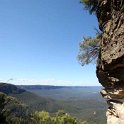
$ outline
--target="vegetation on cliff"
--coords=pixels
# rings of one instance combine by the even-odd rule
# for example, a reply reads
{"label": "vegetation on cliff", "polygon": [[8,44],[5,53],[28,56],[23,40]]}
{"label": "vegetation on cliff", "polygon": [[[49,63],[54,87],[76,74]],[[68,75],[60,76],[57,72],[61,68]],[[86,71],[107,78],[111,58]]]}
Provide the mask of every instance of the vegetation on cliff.
{"label": "vegetation on cliff", "polygon": [[99,0],[81,0],[79,1],[83,4],[85,9],[87,10],[91,13],[95,13],[97,9],[98,1]]}
{"label": "vegetation on cliff", "polygon": [[[86,64],[88,64],[95,61],[95,63],[98,58],[99,53],[100,49],[100,42],[102,38],[102,32],[97,30],[96,36],[94,37],[84,37],[83,41],[80,44],[80,50],[78,55],[78,59],[81,65],[84,66]],[[89,11],[91,15],[92,14],[94,13],[95,15],[96,13],[98,14],[100,9],[98,8],[100,3],[100,0],[81,0],[79,1],[83,4],[84,8],[85,9]]]}
{"label": "vegetation on cliff", "polygon": [[86,64],[88,64],[94,61],[95,60],[96,61],[98,57],[99,52],[99,48],[100,42],[102,35],[103,34],[99,32],[97,33],[95,38],[89,37],[84,37],[84,39],[80,44],[80,53],[79,51],[78,59],[80,63],[82,66]]}

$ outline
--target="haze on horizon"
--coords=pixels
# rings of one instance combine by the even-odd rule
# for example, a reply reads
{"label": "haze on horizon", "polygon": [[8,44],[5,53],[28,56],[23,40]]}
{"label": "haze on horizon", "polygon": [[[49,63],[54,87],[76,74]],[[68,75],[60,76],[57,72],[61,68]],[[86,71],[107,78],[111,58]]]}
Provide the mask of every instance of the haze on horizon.
{"label": "haze on horizon", "polygon": [[1,59],[0,64],[1,69],[0,74],[0,81],[16,84],[39,84],[43,85],[82,86],[95,86],[100,85],[97,80],[95,72],[95,64],[91,64],[83,67],[79,64],[77,60],[77,56],[79,51],[79,43],[83,40],[83,36],[95,36],[95,31],[94,29],[98,27],[97,19],[94,15],[90,15],[83,7],[78,0],[64,0],[60,1],[56,0],[52,1],[48,0],[13,0],[0,0],[0,14],[1,18],[0,23],[0,55]]}

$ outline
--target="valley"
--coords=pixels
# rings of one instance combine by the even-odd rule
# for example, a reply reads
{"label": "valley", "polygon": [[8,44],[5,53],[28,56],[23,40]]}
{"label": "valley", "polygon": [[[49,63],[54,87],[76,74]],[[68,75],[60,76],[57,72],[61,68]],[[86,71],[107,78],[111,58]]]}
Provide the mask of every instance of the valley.
{"label": "valley", "polygon": [[106,123],[105,114],[106,108],[106,104],[99,92],[101,92],[100,91],[102,87],[97,87],[93,86],[88,87],[86,86],[82,87],[78,86],[73,87],[71,86],[59,86],[31,85],[18,85],[16,86],[11,84],[1,83],[0,84],[0,92],[2,92],[8,95],[16,98],[23,104],[24,104],[28,106],[28,110],[29,112],[38,111],[46,111],[53,115],[59,110],[63,110],[68,113],[77,118],[81,120],[85,120],[90,124],[104,124]]}
{"label": "valley", "polygon": [[84,119],[88,121],[89,123],[94,124],[105,124],[106,122],[105,116],[106,106],[106,102],[105,102],[100,94],[100,91],[102,87],[92,86],[86,87],[88,86],[81,87],[77,86],[73,87],[61,86],[51,86],[33,85],[20,85],[22,86],[17,86],[19,87],[35,94],[38,96],[47,98],[48,99],[52,99],[56,101],[56,103],[60,106],[60,110],[61,109],[80,119]]}

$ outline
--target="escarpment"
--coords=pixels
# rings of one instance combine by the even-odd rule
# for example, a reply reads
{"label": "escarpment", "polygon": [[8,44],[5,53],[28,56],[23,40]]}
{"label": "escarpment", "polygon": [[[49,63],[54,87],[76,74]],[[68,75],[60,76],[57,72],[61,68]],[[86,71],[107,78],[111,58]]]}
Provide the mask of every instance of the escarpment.
{"label": "escarpment", "polygon": [[96,72],[100,83],[102,84],[105,89],[102,91],[101,92],[102,96],[106,99],[109,106],[106,114],[107,116],[107,123],[110,124],[124,124],[124,0],[98,0],[98,7],[96,12],[99,23],[99,26],[103,33],[101,42],[100,43],[100,50],[98,60],[97,68]]}

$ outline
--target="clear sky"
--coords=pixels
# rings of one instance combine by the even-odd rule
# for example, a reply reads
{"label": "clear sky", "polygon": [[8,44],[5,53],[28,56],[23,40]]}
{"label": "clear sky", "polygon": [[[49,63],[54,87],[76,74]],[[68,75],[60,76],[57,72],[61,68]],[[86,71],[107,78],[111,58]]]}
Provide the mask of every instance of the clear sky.
{"label": "clear sky", "polygon": [[98,27],[97,20],[94,15],[90,15],[87,11],[83,10],[83,6],[78,2],[81,0],[0,0],[0,81],[7,81],[16,84],[35,84],[58,85],[76,85],[80,86],[99,85],[96,77],[95,70],[95,64],[91,64],[87,66],[82,67],[77,61],[77,57],[79,50],[79,43],[83,40],[83,36],[95,36],[95,31],[94,29]]}

